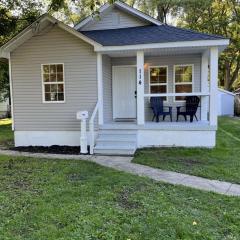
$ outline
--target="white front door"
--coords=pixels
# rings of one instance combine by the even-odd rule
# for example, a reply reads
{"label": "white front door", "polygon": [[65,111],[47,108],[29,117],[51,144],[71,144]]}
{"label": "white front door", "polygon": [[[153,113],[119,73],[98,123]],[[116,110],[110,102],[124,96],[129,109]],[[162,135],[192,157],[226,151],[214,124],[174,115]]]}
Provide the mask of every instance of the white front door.
{"label": "white front door", "polygon": [[132,66],[114,66],[113,69],[112,89],[113,93],[113,119],[135,119],[136,117],[136,67]]}

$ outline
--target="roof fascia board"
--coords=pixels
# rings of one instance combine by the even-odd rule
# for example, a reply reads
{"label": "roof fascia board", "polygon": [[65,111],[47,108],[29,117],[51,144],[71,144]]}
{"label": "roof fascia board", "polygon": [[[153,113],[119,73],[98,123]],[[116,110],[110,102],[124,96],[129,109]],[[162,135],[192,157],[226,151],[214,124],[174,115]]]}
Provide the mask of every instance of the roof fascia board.
{"label": "roof fascia board", "polygon": [[1,48],[3,52],[7,52],[8,53],[12,51],[20,45],[32,37],[33,35],[32,29],[29,29],[23,33],[19,36],[18,35],[15,37],[18,37],[11,40],[6,44],[3,46]]}
{"label": "roof fascia board", "polygon": [[190,41],[174,42],[162,43],[142,44],[134,45],[114,46],[107,46],[95,47],[95,51],[98,52],[118,51],[131,50],[135,50],[161,48],[169,48],[188,47],[204,47],[221,46],[225,46],[225,47],[229,45],[229,39],[223,39],[219,40],[208,40]]}
{"label": "roof fascia board", "polygon": [[28,33],[30,32],[28,31],[32,31],[32,27],[36,22],[40,21],[46,17],[48,15],[44,14],[31,24],[20,32],[20,33],[15,36],[3,45],[2,45],[0,49],[5,49],[14,42],[21,38],[24,35]]}

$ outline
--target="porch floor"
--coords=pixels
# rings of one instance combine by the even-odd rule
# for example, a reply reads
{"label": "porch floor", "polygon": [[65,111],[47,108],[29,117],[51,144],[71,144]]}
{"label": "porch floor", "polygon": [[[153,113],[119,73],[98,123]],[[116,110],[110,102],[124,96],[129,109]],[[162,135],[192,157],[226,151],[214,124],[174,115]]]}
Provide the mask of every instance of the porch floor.
{"label": "porch floor", "polygon": [[218,128],[215,126],[211,126],[208,121],[196,121],[192,122],[192,123],[188,121],[186,122],[152,122],[148,121],[143,125],[139,125],[138,126],[136,122],[109,122],[100,126],[100,129],[112,129],[127,130],[125,129],[132,130],[177,130],[182,131],[195,130],[215,130]]}

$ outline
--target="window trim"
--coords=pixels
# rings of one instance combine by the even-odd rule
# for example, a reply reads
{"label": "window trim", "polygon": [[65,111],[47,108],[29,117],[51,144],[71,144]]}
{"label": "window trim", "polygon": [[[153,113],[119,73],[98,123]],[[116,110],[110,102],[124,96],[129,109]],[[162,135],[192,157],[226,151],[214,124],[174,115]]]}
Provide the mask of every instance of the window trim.
{"label": "window trim", "polygon": [[[168,83],[169,85],[169,74],[168,65],[156,65],[152,66],[149,66],[148,69],[148,81],[149,89],[148,89],[150,94],[152,94],[151,91],[151,86],[166,86],[166,95],[168,92],[169,88]],[[151,84],[151,68],[162,68],[160,67],[164,68],[162,67],[166,68],[167,71],[166,76],[167,77],[165,85],[164,83],[156,84]],[[169,101],[169,97],[166,96],[166,100],[163,101],[166,103]]]}
{"label": "window trim", "polygon": [[[41,64],[41,70],[42,86],[42,103],[50,104],[54,103],[53,104],[65,103],[66,101],[66,96],[65,91],[66,93],[65,84],[65,67],[64,63],[43,63],[45,64]],[[46,65],[61,65],[59,64],[63,65],[63,82],[59,82],[61,84],[63,84],[64,90],[63,95],[64,93],[64,100],[62,101],[46,101],[45,98],[45,84],[43,74],[44,74],[43,70],[43,66]],[[51,85],[51,83],[53,84],[57,84],[58,82],[50,82]]]}
{"label": "window trim", "polygon": [[[175,64],[177,65],[173,65],[173,92],[176,93],[176,85],[190,85],[190,83],[191,83],[192,87],[192,94],[194,91],[194,64]],[[183,67],[185,66],[191,66],[192,68],[192,82],[190,82],[178,83],[175,82],[175,73],[176,67]],[[184,100],[176,100],[176,95],[173,99],[173,102],[176,103],[182,103],[186,101]]]}

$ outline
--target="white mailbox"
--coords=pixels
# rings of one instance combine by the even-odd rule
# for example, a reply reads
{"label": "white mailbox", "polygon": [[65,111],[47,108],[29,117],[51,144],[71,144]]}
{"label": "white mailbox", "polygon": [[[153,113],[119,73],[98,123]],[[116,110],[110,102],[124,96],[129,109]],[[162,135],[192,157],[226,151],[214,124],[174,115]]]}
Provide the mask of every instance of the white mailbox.
{"label": "white mailbox", "polygon": [[88,153],[87,144],[87,134],[86,127],[88,115],[88,111],[78,111],[76,115],[77,119],[81,121],[81,125],[80,140],[80,152],[84,154],[87,154]]}
{"label": "white mailbox", "polygon": [[88,117],[88,111],[78,111],[77,114],[77,119],[80,120],[87,119]]}

